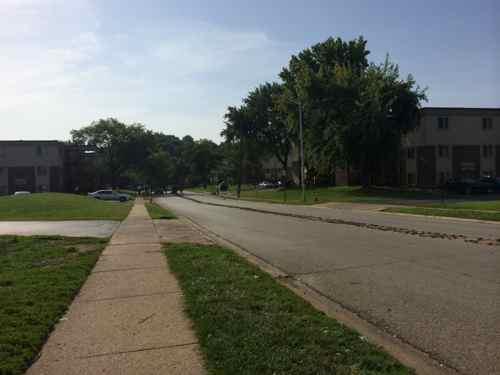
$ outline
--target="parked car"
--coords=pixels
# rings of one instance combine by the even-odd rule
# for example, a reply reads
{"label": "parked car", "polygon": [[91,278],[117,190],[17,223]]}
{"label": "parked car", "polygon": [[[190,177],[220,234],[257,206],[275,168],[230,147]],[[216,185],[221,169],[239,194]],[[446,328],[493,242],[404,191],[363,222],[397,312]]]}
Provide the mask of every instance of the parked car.
{"label": "parked car", "polygon": [[488,187],[489,191],[489,192],[500,193],[500,177],[484,176],[479,181],[487,187]]}
{"label": "parked car", "polygon": [[19,195],[24,195],[31,194],[31,192],[29,191],[17,191],[12,194],[16,196]]}
{"label": "parked car", "polygon": [[500,192],[500,182],[496,179],[492,177],[486,176],[479,179],[476,179],[459,177],[448,180],[445,186],[447,190],[459,193],[467,194],[478,193],[485,193]]}
{"label": "parked car", "polygon": [[90,193],[88,195],[97,199],[106,200],[112,200],[117,201],[124,202],[130,199],[130,195],[111,190],[98,190],[98,191]]}
{"label": "parked car", "polygon": [[217,189],[219,193],[222,192],[227,192],[229,188],[228,184],[224,181],[220,181],[218,185],[217,184]]}
{"label": "parked car", "polygon": [[275,188],[279,187],[279,185],[275,183],[267,181],[263,181],[256,185],[260,189],[268,189]]}

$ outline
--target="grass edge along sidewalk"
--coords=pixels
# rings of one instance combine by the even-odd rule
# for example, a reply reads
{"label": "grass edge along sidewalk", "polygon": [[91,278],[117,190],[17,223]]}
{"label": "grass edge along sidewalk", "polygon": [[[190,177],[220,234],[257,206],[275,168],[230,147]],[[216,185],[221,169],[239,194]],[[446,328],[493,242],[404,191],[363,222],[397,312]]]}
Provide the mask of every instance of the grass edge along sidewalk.
{"label": "grass edge along sidewalk", "polygon": [[105,201],[82,195],[62,193],[33,193],[35,194],[12,196],[6,196],[0,197],[0,220],[5,221],[21,221],[40,220],[44,221],[67,220],[124,220],[130,212],[133,202],[127,202]]}
{"label": "grass edge along sidewalk", "polygon": [[170,268],[177,278],[184,293],[187,313],[193,322],[209,374],[337,374],[342,375],[373,374],[414,374],[413,370],[406,367],[393,358],[382,349],[370,343],[356,332],[319,311],[291,291],[277,283],[273,278],[228,249],[215,245],[181,244],[166,244],[165,251]]}
{"label": "grass edge along sidewalk", "polygon": [[0,236],[0,374],[20,375],[32,364],[56,324],[64,314],[90,273],[106,243],[107,239],[48,236],[21,237],[17,236]]}
{"label": "grass edge along sidewalk", "polygon": [[145,206],[148,212],[148,213],[153,220],[164,219],[166,220],[177,219],[177,217],[174,213],[167,209],[153,202],[153,203],[145,201]]}

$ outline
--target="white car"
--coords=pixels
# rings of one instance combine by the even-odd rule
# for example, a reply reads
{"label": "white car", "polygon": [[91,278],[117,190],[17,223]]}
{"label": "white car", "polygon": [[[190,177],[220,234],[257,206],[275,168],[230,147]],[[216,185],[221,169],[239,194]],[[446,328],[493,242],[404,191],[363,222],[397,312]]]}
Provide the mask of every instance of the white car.
{"label": "white car", "polygon": [[97,199],[106,200],[112,200],[117,201],[124,202],[130,199],[130,195],[111,190],[98,190],[98,191],[90,193],[88,195]]}
{"label": "white car", "polygon": [[24,195],[31,194],[31,192],[29,191],[17,191],[12,194],[16,196],[19,195]]}

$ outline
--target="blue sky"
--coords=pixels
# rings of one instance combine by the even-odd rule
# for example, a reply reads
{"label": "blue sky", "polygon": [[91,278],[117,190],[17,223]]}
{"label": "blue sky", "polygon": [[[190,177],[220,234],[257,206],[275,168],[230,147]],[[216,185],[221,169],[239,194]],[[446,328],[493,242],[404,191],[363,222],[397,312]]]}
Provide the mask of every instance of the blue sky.
{"label": "blue sky", "polygon": [[196,138],[208,138],[219,142],[225,109],[230,105],[236,105],[249,90],[267,80],[274,80],[291,55],[332,35],[348,39],[363,35],[368,41],[371,61],[381,62],[387,52],[405,74],[412,73],[420,86],[428,87],[429,106],[455,106],[500,107],[500,4],[497,0],[387,1],[304,1],[284,0],[224,1],[164,0],[160,1],[74,0],[0,0],[0,99],[0,139],[68,139],[70,130],[86,125],[97,118],[114,117],[126,122],[143,122],[148,128],[179,136],[190,134]]}

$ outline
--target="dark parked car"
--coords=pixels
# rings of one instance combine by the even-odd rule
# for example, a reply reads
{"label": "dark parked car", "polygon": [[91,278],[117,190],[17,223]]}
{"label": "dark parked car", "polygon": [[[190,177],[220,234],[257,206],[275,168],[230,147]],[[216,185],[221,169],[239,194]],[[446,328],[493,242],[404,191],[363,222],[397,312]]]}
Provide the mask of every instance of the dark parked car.
{"label": "dark parked car", "polygon": [[500,177],[484,176],[478,181],[480,182],[486,186],[488,186],[491,192],[498,193],[500,193]]}
{"label": "dark parked car", "polygon": [[479,179],[476,179],[459,177],[448,180],[445,186],[447,190],[451,191],[465,194],[480,193],[485,193],[500,192],[500,182],[498,178],[488,177],[490,176],[486,176]]}

